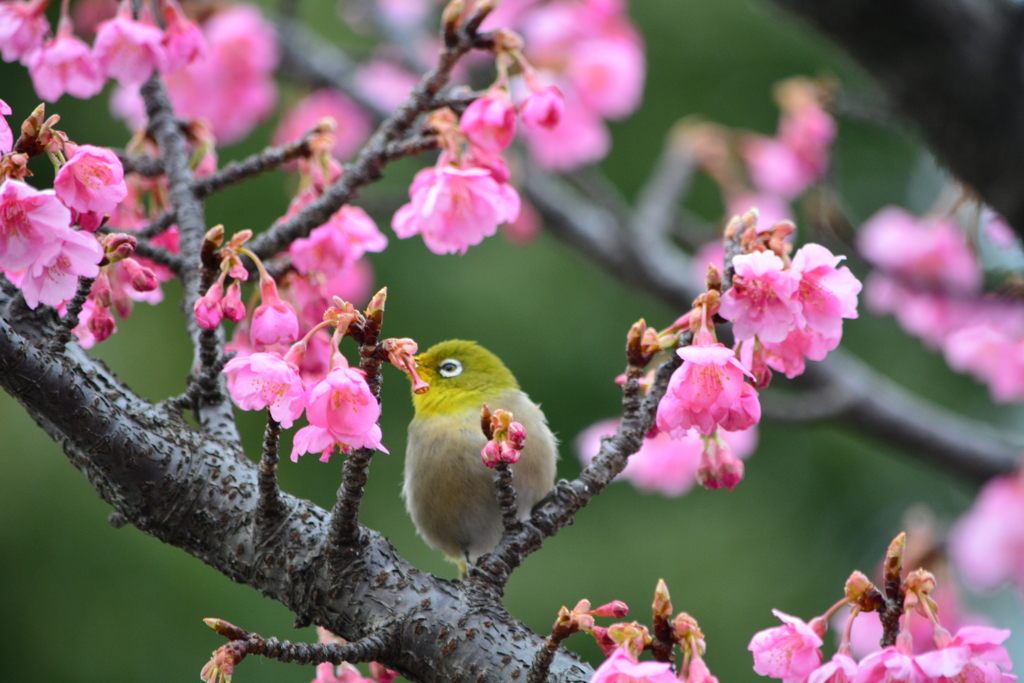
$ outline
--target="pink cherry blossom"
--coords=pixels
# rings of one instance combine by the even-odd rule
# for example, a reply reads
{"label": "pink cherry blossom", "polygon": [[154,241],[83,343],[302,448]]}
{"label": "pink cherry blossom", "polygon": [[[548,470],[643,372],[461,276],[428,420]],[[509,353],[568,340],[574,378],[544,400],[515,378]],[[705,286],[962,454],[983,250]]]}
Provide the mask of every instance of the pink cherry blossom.
{"label": "pink cherry blossom", "polygon": [[968,586],[981,590],[992,590],[1008,582],[1014,582],[1019,587],[1024,585],[1024,526],[1020,522],[1024,517],[1024,482],[1019,475],[992,478],[982,488],[972,507],[957,522],[950,533],[949,542],[950,555],[961,577]]}
{"label": "pink cherry blossom", "polygon": [[952,332],[941,341],[946,360],[950,367],[959,372],[969,373],[988,385],[992,401],[1000,403],[1024,401],[1024,341],[1019,333],[1014,334],[993,320],[967,326]]}
{"label": "pink cherry blossom", "polygon": [[329,117],[335,120],[335,145],[331,153],[339,160],[347,159],[357,152],[372,132],[372,122],[368,114],[340,91],[328,89],[320,89],[305,97],[292,107],[282,121],[274,135],[274,144],[279,145],[297,140],[317,124],[321,119]]}
{"label": "pink cherry blossom", "polygon": [[813,671],[820,666],[822,658],[820,648],[823,642],[821,636],[802,620],[773,609],[773,614],[785,623],[784,625],[763,630],[754,635],[748,646],[754,657],[754,671],[760,675],[780,679],[787,683],[804,683]]}
{"label": "pink cherry blossom", "polygon": [[712,435],[719,426],[731,431],[740,431],[748,428],[759,421],[761,412],[757,392],[752,386],[744,381],[745,370],[736,358],[733,351],[718,343],[711,343],[709,339],[703,339],[690,346],[678,349],[677,353],[685,362],[673,373],[665,395],[659,404],[657,414],[657,427],[675,437],[683,436],[691,427],[706,436]]}
{"label": "pink cherry blossom", "polygon": [[925,683],[930,680],[919,667],[912,656],[899,650],[893,646],[889,646],[878,652],[870,654],[861,661],[852,683]]}
{"label": "pink cherry blossom", "polygon": [[59,242],[71,221],[71,213],[60,201],[52,190],[39,191],[20,180],[9,179],[0,186],[0,268],[12,271],[21,271],[40,258],[47,259],[56,255],[59,250]]}
{"label": "pink cherry blossom", "polygon": [[824,663],[812,672],[809,677],[808,683],[851,683],[858,669],[857,663],[848,655],[841,653],[836,653],[829,661]]}
{"label": "pink cherry blossom", "polygon": [[800,316],[802,320],[799,326],[811,329],[831,338],[842,332],[842,318],[857,318],[857,295],[861,290],[862,284],[847,267],[835,268],[846,257],[834,256],[827,248],[811,242],[800,248],[793,258],[790,270],[800,281],[793,298],[801,303]]}
{"label": "pink cherry blossom", "polygon": [[785,339],[780,342],[763,342],[768,367],[781,372],[791,379],[805,372],[805,359],[819,361],[824,359],[829,351],[833,350],[838,346],[841,339],[841,330],[833,336],[827,336],[813,329],[801,328],[793,328]]}
{"label": "pink cherry blossom", "polygon": [[208,50],[206,39],[201,29],[193,22],[187,18],[175,0],[165,0],[163,4],[166,23],[166,28],[162,40],[162,44],[164,51],[164,61],[161,68],[163,72],[170,73],[180,70],[197,60],[205,58]]}
{"label": "pink cherry blossom", "polygon": [[96,95],[102,90],[106,80],[88,45],[73,34],[71,22],[65,18],[60,21],[56,37],[41,48],[30,53],[27,57],[27,64],[34,87],[39,97],[49,102],[56,102],[65,92],[77,98],[88,99]]}
{"label": "pink cherry blossom", "polygon": [[899,207],[889,206],[878,211],[862,225],[857,235],[857,246],[862,255],[873,265],[910,286],[926,290],[953,293],[974,293],[979,291],[982,283],[982,272],[977,258],[970,248],[965,236],[951,219],[921,219]]}
{"label": "pink cherry blossom", "polygon": [[90,145],[80,145],[64,166],[58,172],[54,181],[54,188],[59,198],[70,208],[83,212],[94,212],[98,214],[111,214],[117,205],[127,197],[127,191],[122,164],[118,158],[111,150]]}
{"label": "pink cherry blossom", "polygon": [[[256,6],[244,3],[235,3],[215,14],[203,24],[208,46],[207,55],[186,67],[165,76],[168,93],[177,113],[184,118],[205,120],[211,125],[218,144],[227,145],[243,139],[254,127],[272,114],[277,101],[277,90],[273,77],[280,56],[274,27],[265,20]],[[124,119],[135,129],[144,124],[146,112],[137,88],[116,88],[112,96],[111,108],[115,115]]]}
{"label": "pink cherry blossom", "polygon": [[555,172],[566,172],[587,164],[598,161],[606,156],[611,146],[610,133],[600,117],[580,101],[578,96],[572,95],[563,89],[565,99],[563,111],[558,124],[550,128],[526,126],[522,129],[531,158],[544,169]]}
{"label": "pink cherry blossom", "polygon": [[794,297],[799,281],[791,270],[784,270],[785,263],[776,255],[769,250],[736,256],[733,260],[735,271],[732,287],[722,296],[720,314],[734,323],[734,334],[738,340],[751,339],[755,334],[764,342],[781,342],[797,324],[800,306]]}
{"label": "pink cherry blossom", "polygon": [[321,452],[321,461],[327,462],[338,445],[344,451],[356,448],[375,448],[387,453],[381,442],[382,433],[377,422],[380,415],[380,407],[370,390],[362,371],[355,368],[341,367],[333,370],[323,379],[310,387],[306,395],[307,415],[310,425],[296,432],[291,459],[296,463],[299,456],[307,452]]}
{"label": "pink cherry blossom", "polygon": [[241,297],[241,290],[239,282],[236,279],[228,288],[221,302],[221,309],[225,317],[234,322],[239,322],[245,318],[246,314],[246,307]]}
{"label": "pink cherry blossom", "polygon": [[222,281],[217,280],[204,295],[197,299],[193,307],[197,323],[202,329],[213,330],[220,324],[223,318],[223,312],[221,306],[224,291]]}
{"label": "pink cherry blossom", "polygon": [[685,683],[719,683],[718,679],[711,673],[705,661],[699,654],[694,653],[690,662],[685,680]]}
{"label": "pink cherry blossom", "polygon": [[818,178],[813,169],[807,166],[789,146],[774,138],[755,136],[748,139],[743,147],[743,156],[749,170],[752,182],[758,190],[778,196],[786,200],[791,200],[800,194]]}
{"label": "pink cherry blossom", "polygon": [[382,109],[388,111],[396,109],[399,105],[409,97],[411,90],[419,83],[419,76],[389,61],[382,59],[372,59],[356,68],[354,77],[356,84],[365,97]]}
{"label": "pink cherry blossom", "polygon": [[615,649],[609,657],[601,664],[590,679],[590,683],[678,683],[670,663],[649,661],[639,662],[622,647]]}
{"label": "pink cherry blossom", "polygon": [[468,106],[461,116],[459,126],[473,144],[489,152],[499,152],[507,148],[513,141],[515,134],[515,123],[516,115],[515,108],[506,90],[494,87],[488,94],[477,99]]}
{"label": "pink cherry blossom", "polygon": [[568,56],[567,76],[573,83],[585,103],[592,110],[609,119],[623,119],[637,109],[641,102],[645,78],[646,63],[643,46],[629,36],[603,36],[577,42],[571,49]]}
{"label": "pink cherry blossom", "polygon": [[330,278],[340,275],[349,269],[368,252],[382,252],[387,246],[388,240],[378,229],[372,218],[361,208],[345,205],[335,213],[327,223],[311,231],[309,237],[297,239],[288,250],[297,271],[304,275],[316,269]]}
{"label": "pink cherry blossom", "polygon": [[698,468],[696,474],[697,481],[704,487],[710,489],[717,489],[724,488],[731,491],[743,478],[745,469],[742,461],[735,456],[724,439],[719,439],[717,432],[714,436],[705,438]]}
{"label": "pink cherry blossom", "polygon": [[[678,497],[689,491],[695,483],[704,447],[704,440],[698,433],[690,432],[676,438],[670,437],[668,433],[659,431],[653,436],[646,436],[639,451],[629,457],[628,464],[615,481],[629,480],[639,491],[646,493],[658,493],[667,497]],[[596,423],[579,434],[575,441],[577,454],[584,465],[588,464],[599,452],[602,436],[611,436],[616,432],[619,422],[616,418]],[[745,459],[755,451],[758,440],[758,431],[756,425],[744,431],[728,432],[720,429],[720,435],[737,458]]]}
{"label": "pink cherry blossom", "polygon": [[13,149],[14,139],[13,133],[5,117],[12,114],[12,108],[5,102],[0,99],[0,155],[8,153]]}
{"label": "pink cherry blossom", "polygon": [[123,86],[139,85],[148,79],[156,69],[161,68],[165,62],[162,31],[154,25],[134,20],[130,2],[124,1],[119,6],[118,13],[114,18],[101,23],[98,27],[93,49],[93,53],[104,74],[115,79]]}
{"label": "pink cherry blossom", "polygon": [[50,28],[49,23],[44,13],[48,4],[48,0],[33,0],[29,2],[14,1],[0,2],[0,52],[4,61],[11,62],[24,59],[33,51],[41,47]]}
{"label": "pink cherry blossom", "polygon": [[268,407],[272,418],[281,424],[282,428],[290,428],[305,408],[305,389],[296,369],[276,354],[266,353],[255,353],[241,358],[234,358],[225,365],[223,372],[228,375],[228,388],[233,401],[244,410],[261,410]]}
{"label": "pink cherry blossom", "polygon": [[293,342],[299,338],[299,322],[293,307],[281,299],[274,280],[262,277],[260,282],[262,303],[254,310],[250,327],[250,340],[254,349],[259,350],[277,344],[285,344]]}
{"label": "pink cherry blossom", "polygon": [[500,223],[515,221],[520,207],[519,195],[510,185],[497,183],[488,171],[478,168],[458,168],[448,165],[421,170],[416,176],[410,189],[411,202],[400,208],[393,217],[392,226],[398,237],[404,239],[419,233],[430,250],[436,254],[457,253],[465,254],[469,246],[477,245],[486,237],[495,234]]}
{"label": "pink cherry blossom", "polygon": [[89,297],[84,304],[82,310],[79,314],[79,324],[73,329],[73,333],[76,337],[80,346],[86,349],[92,348],[96,343],[104,341],[117,331],[116,323],[108,308],[101,306],[93,299]]}
{"label": "pink cherry blossom", "polygon": [[76,291],[79,277],[95,278],[99,273],[99,263],[103,257],[103,249],[93,235],[68,228],[64,228],[59,232],[56,252],[49,250],[40,253],[36,259],[27,269],[21,288],[29,308],[34,309],[41,303],[57,307],[74,297]]}
{"label": "pink cherry blossom", "polygon": [[521,112],[524,122],[527,126],[551,129],[557,126],[561,119],[564,111],[564,98],[559,90],[554,86],[547,86],[539,91],[531,93],[521,105]]}

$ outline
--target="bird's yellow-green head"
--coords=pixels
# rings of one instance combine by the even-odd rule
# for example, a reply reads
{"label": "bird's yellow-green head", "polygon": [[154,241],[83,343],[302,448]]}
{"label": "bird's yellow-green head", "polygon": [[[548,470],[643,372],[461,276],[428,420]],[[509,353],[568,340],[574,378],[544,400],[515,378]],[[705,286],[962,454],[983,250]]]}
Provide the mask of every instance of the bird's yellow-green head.
{"label": "bird's yellow-green head", "polygon": [[519,388],[516,379],[498,357],[475,342],[460,340],[448,340],[437,344],[416,357],[417,371],[430,386],[429,392],[412,395],[417,418],[454,414],[470,408],[476,409],[502,391]]}

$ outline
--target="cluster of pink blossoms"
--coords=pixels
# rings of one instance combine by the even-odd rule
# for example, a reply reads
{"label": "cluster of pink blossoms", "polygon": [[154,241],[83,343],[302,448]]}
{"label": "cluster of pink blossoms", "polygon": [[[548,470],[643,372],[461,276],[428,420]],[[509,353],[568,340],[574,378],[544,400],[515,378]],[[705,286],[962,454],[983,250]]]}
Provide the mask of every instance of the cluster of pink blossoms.
{"label": "cluster of pink blossoms", "polygon": [[[237,3],[215,12],[203,24],[201,35],[205,36],[206,50],[186,66],[165,75],[165,84],[176,113],[182,118],[207,121],[219,144],[229,144],[240,141],[273,113],[279,95],[273,76],[281,58],[274,26],[266,20],[256,5]],[[141,129],[145,123],[145,109],[137,84],[122,83],[112,94],[111,109],[115,116],[124,119],[133,130]]]}
{"label": "cluster of pink blossoms", "polygon": [[392,226],[397,236],[404,239],[420,233],[428,249],[438,254],[461,253],[497,232],[499,224],[516,222],[521,206],[520,194],[509,184],[510,172],[501,154],[514,140],[518,112],[528,128],[551,128],[558,125],[563,112],[563,97],[555,87],[541,85],[535,77],[529,77],[531,92],[518,106],[514,103],[507,84],[507,70],[516,61],[528,75],[533,69],[522,55],[518,38],[506,31],[500,34],[497,58],[499,78],[486,94],[469,105],[457,121],[450,109],[434,112],[429,123],[441,138],[443,150],[436,165],[418,172],[410,188],[410,201],[394,214]]}
{"label": "cluster of pink blossoms", "polygon": [[[784,625],[763,630],[753,636],[749,645],[756,673],[790,683],[947,683],[951,681],[975,681],[981,683],[1012,683],[1017,677],[1009,673],[1013,663],[1002,644],[1010,635],[1010,631],[983,626],[961,626],[953,636],[939,621],[937,606],[931,594],[936,588],[935,577],[921,568],[901,576],[902,554],[905,537],[902,533],[892,544],[885,564],[888,599],[860,572],[854,572],[846,584],[846,597],[809,623],[773,609]],[[896,644],[877,648],[857,661],[852,654],[851,638],[854,623],[867,613],[893,609],[893,601],[902,601],[898,632],[890,634]],[[821,648],[829,620],[843,605],[852,606],[851,617],[846,621],[837,653],[824,663]],[[916,654],[910,620],[923,618],[931,632],[932,647]]]}
{"label": "cluster of pink blossoms", "polygon": [[146,3],[138,19],[134,18],[130,0],[122,0],[115,16],[99,24],[92,48],[75,34],[67,0],[63,1],[56,34],[49,38],[50,26],[44,13],[50,0],[11,0],[0,5],[0,51],[5,61],[19,61],[27,66],[37,93],[42,99],[53,102],[66,93],[87,100],[101,91],[109,77],[125,86],[139,86],[155,71],[169,74],[182,69],[205,54],[206,44],[201,30],[183,14],[175,0],[160,0],[167,29],[160,30]]}
{"label": "cluster of pink blossoms", "polygon": [[[873,312],[893,314],[904,330],[921,339],[929,346],[941,348],[950,367],[973,376],[988,386],[992,400],[999,402],[1016,402],[1024,400],[1024,307],[1013,298],[983,295],[983,268],[963,231],[952,217],[938,216],[919,218],[899,207],[885,207],[865,222],[858,233],[858,249],[876,269],[867,280],[866,301]],[[989,215],[987,225],[1000,241],[1002,230],[999,218]]]}
{"label": "cluster of pink blossoms", "polygon": [[[58,168],[53,189],[39,190],[26,183],[28,154],[13,151],[13,144],[2,143],[0,163],[0,273],[20,288],[30,309],[45,304],[61,310],[74,297],[81,277],[95,279],[74,331],[85,346],[110,335],[114,326],[108,308],[114,303],[115,295],[128,290],[143,297],[157,289],[159,283],[155,272],[133,256],[136,240],[123,233],[106,234],[101,241],[94,233],[116,210],[128,194],[122,165],[114,153],[104,148],[74,143],[54,127],[60,117],[45,118],[45,110],[41,105],[23,125],[23,138],[18,147],[48,155]],[[10,108],[0,100],[0,111],[10,112]]]}
{"label": "cluster of pink blossoms", "polygon": [[604,158],[611,147],[611,138],[604,119],[621,120],[635,111],[641,103],[646,71],[645,48],[641,36],[629,18],[625,0],[561,0],[543,3],[533,0],[504,1],[485,23],[484,27],[510,26],[521,32],[526,40],[526,55],[538,71],[524,71],[525,86],[536,93],[541,84],[556,87],[564,97],[564,110],[558,125],[527,127],[524,134],[531,157],[545,169],[563,173]]}

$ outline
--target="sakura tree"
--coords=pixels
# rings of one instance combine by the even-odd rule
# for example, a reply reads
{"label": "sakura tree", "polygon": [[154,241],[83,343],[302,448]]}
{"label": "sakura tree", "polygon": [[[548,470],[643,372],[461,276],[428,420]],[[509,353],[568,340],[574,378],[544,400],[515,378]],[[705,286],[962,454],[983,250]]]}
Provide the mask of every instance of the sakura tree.
{"label": "sakura tree", "polygon": [[[271,6],[167,0],[0,1],[0,384],[8,395],[3,420],[34,419],[51,452],[31,453],[19,434],[5,451],[10,466],[64,454],[78,472],[63,472],[94,507],[82,523],[97,528],[109,512],[110,540],[212,567],[211,591],[240,590],[238,600],[206,596],[182,618],[194,627],[180,644],[155,636],[163,610],[118,603],[135,575],[166,571],[119,561],[113,585],[57,589],[58,594],[103,595],[85,618],[17,609],[2,633],[21,672],[31,639],[90,661],[82,678],[156,677],[153,655],[203,680],[368,680],[704,681],[744,674],[804,683],[980,679],[1010,683],[1008,612],[978,616],[964,596],[1022,581],[1020,437],[1008,408],[1024,399],[1019,182],[1016,5],[1002,2],[777,2],[839,42],[882,88],[832,54],[826,75],[817,55],[742,94],[762,117],[710,116],[671,97],[671,79],[701,79],[699,67],[667,74],[659,59],[688,48],[670,38],[728,25],[737,10],[629,6],[618,0],[343,1],[336,9],[290,0]],[[483,411],[481,465],[491,467],[505,536],[459,579],[415,538],[397,493],[408,391],[431,391],[417,369],[417,351],[445,337],[477,338],[505,358],[563,439],[560,481],[524,522],[516,515],[515,462],[531,435],[506,410]],[[33,486],[5,477],[5,538],[21,549],[57,542],[75,522],[45,485]],[[137,663],[72,641],[109,613],[139,653]],[[940,163],[894,170],[883,165],[925,154],[892,130],[916,131]],[[22,570],[47,562],[1,562],[12,606]],[[21,489],[67,522],[39,525]],[[858,163],[856,142],[903,150]],[[881,187],[854,179],[878,172],[900,183]],[[665,20],[674,12],[707,21],[696,28]],[[283,606],[250,608],[253,589]],[[912,479],[900,456],[909,454],[926,471]],[[803,37],[780,16],[762,22]],[[828,451],[855,437],[835,463]],[[19,527],[38,540],[15,544]]]}

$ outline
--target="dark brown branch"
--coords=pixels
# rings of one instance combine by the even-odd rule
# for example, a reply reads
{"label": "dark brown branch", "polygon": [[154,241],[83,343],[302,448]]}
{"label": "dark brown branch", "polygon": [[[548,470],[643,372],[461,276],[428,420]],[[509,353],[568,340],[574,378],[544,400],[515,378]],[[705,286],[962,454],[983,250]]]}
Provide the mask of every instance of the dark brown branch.
{"label": "dark brown branch", "polygon": [[[434,99],[447,83],[452,69],[463,56],[486,38],[477,36],[472,28],[473,22],[472,18],[466,20],[466,27],[446,39],[446,46],[441,50],[437,65],[428,72],[413,90],[409,98],[384,120],[359,154],[354,163],[347,165],[340,179],[326,190],[322,196],[290,218],[275,225],[250,243],[250,248],[261,258],[269,258],[286,249],[295,239],[307,236],[311,230],[325,223],[336,210],[357,196],[359,189],[380,177],[384,165],[390,160],[387,146],[402,139],[409,131],[417,117],[434,106]],[[317,66],[312,56],[301,62],[308,71],[314,70]],[[327,46],[316,45],[317,49],[326,54],[336,52]],[[293,60],[301,60],[302,54],[292,54]]]}
{"label": "dark brown branch", "polygon": [[198,418],[205,429],[222,438],[239,440],[231,405],[227,400],[224,379],[211,372],[212,366],[223,354],[223,331],[209,333],[198,326],[193,313],[194,304],[209,285],[200,266],[199,254],[206,230],[206,223],[202,204],[192,191],[193,178],[185,138],[159,75],[155,75],[141,87],[141,91],[146,107],[150,131],[159,145],[168,181],[168,199],[175,213],[180,234],[181,266],[178,272],[184,287],[183,308],[185,312],[186,325],[195,349],[197,370],[193,375],[200,384],[199,400],[197,407]]}
{"label": "dark brown branch", "polygon": [[142,154],[130,154],[122,150],[116,150],[118,157],[122,164],[125,173],[134,173],[141,176],[149,178],[156,177],[164,174],[164,168],[161,160]]}
{"label": "dark brown branch", "polygon": [[521,529],[522,523],[518,518],[516,495],[513,480],[513,472],[508,463],[500,462],[494,466],[494,478],[497,500],[502,517],[505,534],[515,534]]}
{"label": "dark brown branch", "polygon": [[551,664],[562,642],[575,632],[559,620],[555,624],[550,635],[544,641],[542,645],[537,651],[527,677],[526,683],[543,683],[547,680]]}
{"label": "dark brown branch", "polygon": [[137,244],[135,250],[135,254],[141,257],[147,258],[155,263],[166,267],[176,274],[180,274],[183,267],[183,261],[181,257],[172,253],[165,248],[154,245],[147,240],[140,239]]}
{"label": "dark brown branch", "polygon": [[146,239],[155,237],[161,234],[171,227],[176,222],[177,218],[176,213],[172,210],[161,214],[151,222],[133,234],[141,239],[146,238]]}
{"label": "dark brown branch", "polygon": [[1022,13],[1019,4],[994,0],[773,0],[774,4],[803,17],[850,52],[860,65],[875,77],[896,111],[915,123],[938,158],[960,178],[970,184],[1024,236],[1024,139],[1024,65],[1020,58],[1022,47]]}
{"label": "dark brown branch", "polygon": [[79,325],[79,316],[90,293],[94,280],[93,278],[79,277],[76,295],[68,302],[65,314],[62,318],[59,326],[51,342],[50,353],[61,353],[66,345],[71,339],[73,329]]}
{"label": "dark brown branch", "polygon": [[310,144],[315,132],[308,132],[300,140],[277,147],[269,147],[240,161],[231,162],[209,176],[195,180],[192,187],[196,197],[204,198],[231,185],[239,183],[249,178],[277,168],[286,163],[302,157],[308,157],[312,151]]}
{"label": "dark brown branch", "polygon": [[[836,349],[823,363],[808,363],[803,380],[823,394],[843,396],[842,410],[829,415],[888,443],[908,454],[978,482],[1017,469],[1024,443],[1020,437],[938,407],[898,386],[841,349]],[[610,272],[630,283],[656,294],[678,310],[687,310],[698,293],[690,281],[688,267],[668,268],[667,263],[688,260],[669,243],[662,242],[654,249],[631,238],[611,213],[573,191],[563,182],[532,166],[524,176],[524,193],[545,218],[546,225],[553,233],[576,247]],[[795,415],[790,420],[820,419],[821,414]],[[772,412],[769,393],[765,401],[768,413]]]}
{"label": "dark brown branch", "polygon": [[337,665],[347,662],[352,664],[370,662],[386,656],[394,646],[394,631],[373,633],[349,643],[309,643],[280,640],[275,637],[266,638],[256,633],[246,631],[227,622],[217,619],[206,619],[207,624],[221,635],[228,637],[237,655],[236,664],[247,655],[257,655],[287,663],[295,663],[301,665],[314,665],[328,662]]}

